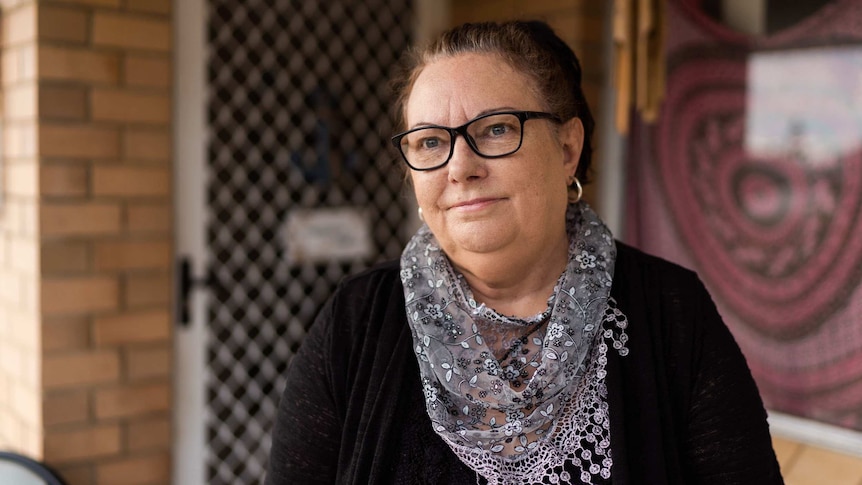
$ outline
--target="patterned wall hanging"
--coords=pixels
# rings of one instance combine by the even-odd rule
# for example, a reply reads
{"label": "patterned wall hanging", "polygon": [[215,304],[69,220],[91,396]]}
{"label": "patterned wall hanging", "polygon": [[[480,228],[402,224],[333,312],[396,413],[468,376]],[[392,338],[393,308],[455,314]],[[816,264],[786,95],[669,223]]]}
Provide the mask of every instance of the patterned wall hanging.
{"label": "patterned wall hanging", "polygon": [[630,139],[627,240],[638,246],[699,271],[746,355],[768,408],[862,431],[862,166],[862,3],[856,0],[834,0],[797,24],[763,37],[748,37],[722,27],[691,6],[691,1],[677,0],[669,3],[667,95],[656,125],[637,124]]}

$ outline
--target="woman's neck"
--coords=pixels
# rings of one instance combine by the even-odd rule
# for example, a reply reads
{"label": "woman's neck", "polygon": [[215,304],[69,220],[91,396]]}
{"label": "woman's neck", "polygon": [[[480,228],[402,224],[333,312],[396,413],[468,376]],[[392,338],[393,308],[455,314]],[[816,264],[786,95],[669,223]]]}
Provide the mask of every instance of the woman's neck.
{"label": "woman's neck", "polygon": [[566,236],[551,247],[545,247],[544,251],[529,253],[498,254],[494,253],[476,255],[472,255],[465,265],[453,260],[454,267],[463,274],[477,302],[485,305],[504,315],[524,318],[533,316],[547,309],[547,301],[557,281],[567,265],[568,257],[568,240]]}

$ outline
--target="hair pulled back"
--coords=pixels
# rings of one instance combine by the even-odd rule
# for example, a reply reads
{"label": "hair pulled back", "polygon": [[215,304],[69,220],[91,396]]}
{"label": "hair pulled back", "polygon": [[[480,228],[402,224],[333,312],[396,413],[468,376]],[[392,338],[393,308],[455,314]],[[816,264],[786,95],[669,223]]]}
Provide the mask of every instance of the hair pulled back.
{"label": "hair pulled back", "polygon": [[587,182],[592,153],[591,139],[595,124],[581,86],[582,72],[579,60],[573,51],[546,23],[539,21],[508,21],[500,23],[493,22],[467,23],[448,30],[426,47],[408,49],[390,83],[394,95],[393,114],[397,127],[404,128],[404,110],[415,81],[425,66],[437,60],[468,53],[497,55],[531,80],[539,100],[545,105],[544,109],[565,121],[577,116],[584,126],[584,141],[576,174],[583,183]]}

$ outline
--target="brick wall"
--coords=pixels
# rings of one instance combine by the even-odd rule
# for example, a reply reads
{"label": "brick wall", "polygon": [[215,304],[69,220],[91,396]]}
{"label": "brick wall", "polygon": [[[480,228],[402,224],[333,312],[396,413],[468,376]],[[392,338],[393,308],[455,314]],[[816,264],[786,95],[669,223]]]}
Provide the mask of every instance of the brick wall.
{"label": "brick wall", "polygon": [[171,162],[171,0],[47,0],[25,2],[5,1],[3,12],[4,155],[7,197],[0,213],[0,357],[0,445],[17,447],[56,466],[72,484],[167,483],[170,475],[171,341],[170,291],[172,251]]}

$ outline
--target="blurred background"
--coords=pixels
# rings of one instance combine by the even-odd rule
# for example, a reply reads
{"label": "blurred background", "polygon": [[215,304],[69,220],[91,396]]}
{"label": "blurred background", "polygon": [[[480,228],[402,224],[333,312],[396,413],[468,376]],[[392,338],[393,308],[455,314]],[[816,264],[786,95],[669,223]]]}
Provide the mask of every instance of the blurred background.
{"label": "blurred background", "polygon": [[526,18],[547,20],[582,59],[584,90],[598,123],[593,179],[585,194],[619,239],[694,269],[705,282],[748,360],[770,413],[774,442],[787,484],[862,484],[862,0],[458,0],[1,0],[0,105],[0,447],[48,464],[70,484],[254,484],[263,480],[284,373],[316,313],[342,277],[396,256],[418,223],[411,193],[388,141],[395,129],[390,118],[387,79],[403,50],[461,22]]}

